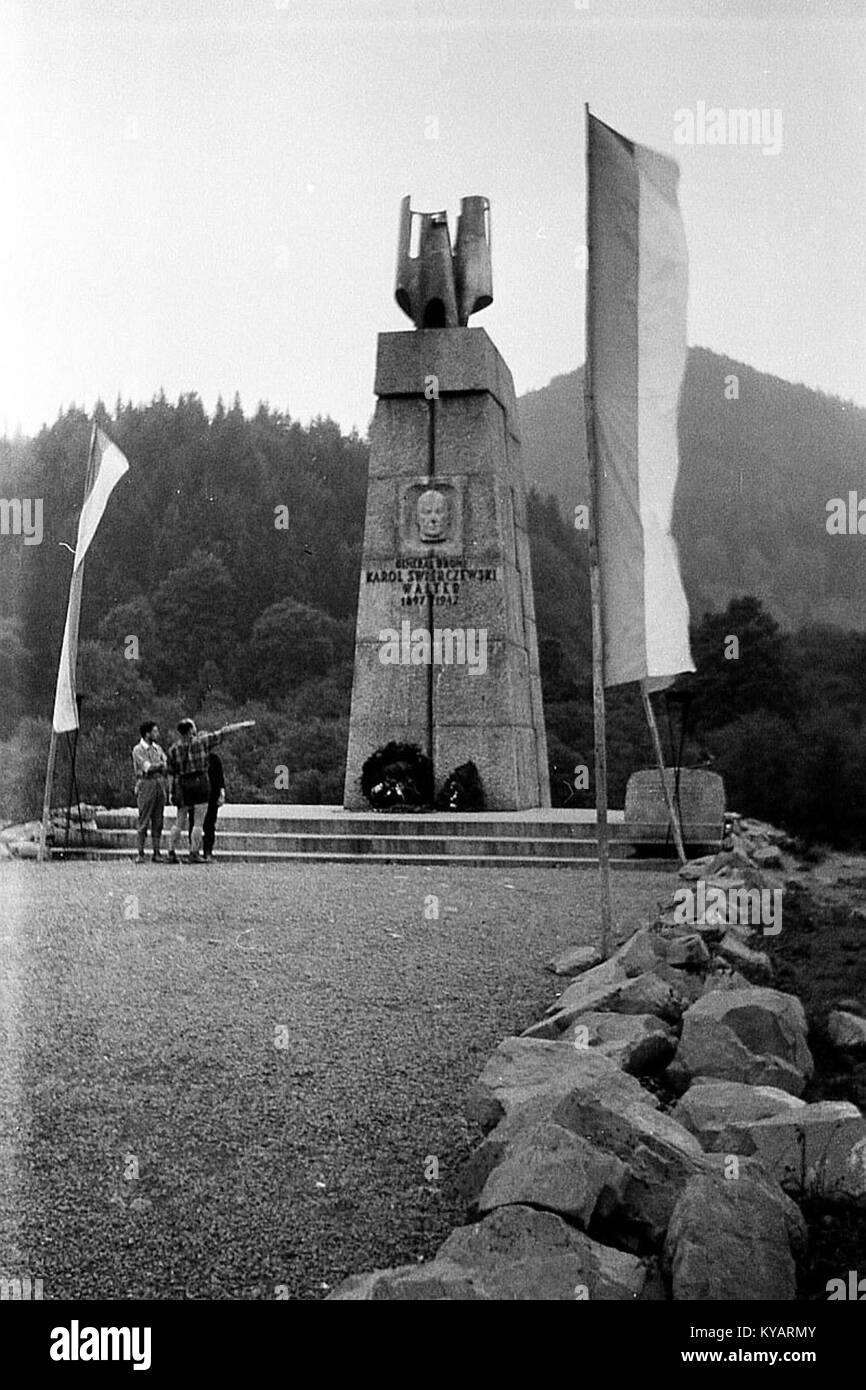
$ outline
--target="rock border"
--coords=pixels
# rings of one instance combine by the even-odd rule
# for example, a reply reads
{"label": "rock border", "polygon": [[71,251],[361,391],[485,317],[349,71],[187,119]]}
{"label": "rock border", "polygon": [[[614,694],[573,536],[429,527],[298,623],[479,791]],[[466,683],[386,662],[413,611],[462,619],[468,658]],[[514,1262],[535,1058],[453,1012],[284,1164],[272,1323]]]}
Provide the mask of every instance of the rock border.
{"label": "rock border", "polygon": [[[850,1103],[800,1099],[813,1070],[802,1003],[772,987],[773,967],[761,940],[780,931],[790,843],[782,830],[729,813],[721,852],[692,861],[680,871],[680,885],[652,922],[640,927],[607,961],[586,945],[570,947],[546,967],[568,983],[541,1020],[499,1044],[466,1097],[465,1110],[485,1135],[458,1175],[458,1191],[467,1204],[467,1224],[454,1230],[430,1261],[349,1277],[328,1295],[329,1300],[795,1300],[797,1260],[805,1248],[806,1227],[795,1198],[818,1196],[842,1207],[866,1205],[866,1118]],[[853,1051],[866,1047],[863,1020],[842,1010],[833,1015],[835,1045]],[[655,1092],[662,1086],[679,1099],[665,1114]]]}

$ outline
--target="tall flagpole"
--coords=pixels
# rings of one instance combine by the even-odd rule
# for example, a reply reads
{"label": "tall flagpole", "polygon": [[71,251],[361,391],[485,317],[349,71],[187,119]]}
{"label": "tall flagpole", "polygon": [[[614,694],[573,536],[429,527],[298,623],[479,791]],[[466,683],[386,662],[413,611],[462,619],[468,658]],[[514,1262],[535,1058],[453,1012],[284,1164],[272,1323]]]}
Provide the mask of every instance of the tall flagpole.
{"label": "tall flagpole", "polygon": [[[83,559],[78,566],[74,567],[70,584],[67,614],[70,636],[70,650],[73,672],[77,654],[80,611],[83,581],[84,565]],[[57,741],[57,732],[54,726],[54,717],[52,712],[52,726],[44,793],[38,857],[39,862],[45,861],[48,825],[50,814],[50,805],[56,759]],[[94,418],[92,429],[84,491],[85,502],[92,487],[97,425]]]}
{"label": "tall flagpole", "polygon": [[643,679],[640,683],[643,703],[654,747],[662,785],[662,790],[666,805],[677,851],[682,866],[687,863],[680,822],[665,775],[665,764],[657,725],[653,708],[651,703],[647,680]]}
{"label": "tall flagpole", "polygon": [[591,204],[590,111],[585,102],[586,149],[586,233],[587,255],[586,286],[586,334],[584,380],[584,409],[590,493],[589,525],[588,530],[592,635],[594,740],[598,855],[602,929],[601,934],[601,951],[605,960],[610,954],[613,922],[610,874],[606,742],[606,718],[604,689],[602,599],[598,541],[598,510],[599,494],[594,401],[591,367],[591,350],[593,325],[590,269],[592,261]]}

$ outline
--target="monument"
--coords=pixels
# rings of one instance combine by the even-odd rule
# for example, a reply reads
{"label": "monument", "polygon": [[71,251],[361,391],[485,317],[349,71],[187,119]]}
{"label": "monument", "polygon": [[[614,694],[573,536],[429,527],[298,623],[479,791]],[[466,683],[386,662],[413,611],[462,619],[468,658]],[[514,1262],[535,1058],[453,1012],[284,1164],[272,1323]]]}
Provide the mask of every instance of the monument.
{"label": "monument", "polygon": [[415,745],[432,760],[437,791],[456,768],[472,761],[480,774],[487,810],[519,810],[550,806],[550,797],[516,398],[510,372],[484,329],[467,327],[468,317],[492,303],[488,199],[463,198],[453,253],[446,213],[418,214],[406,196],[401,205],[395,298],[416,329],[379,334],[375,380],[376,408],[372,425],[366,519],[360,580],[345,797],[347,809],[366,809],[359,781],[365,759],[391,741]]}

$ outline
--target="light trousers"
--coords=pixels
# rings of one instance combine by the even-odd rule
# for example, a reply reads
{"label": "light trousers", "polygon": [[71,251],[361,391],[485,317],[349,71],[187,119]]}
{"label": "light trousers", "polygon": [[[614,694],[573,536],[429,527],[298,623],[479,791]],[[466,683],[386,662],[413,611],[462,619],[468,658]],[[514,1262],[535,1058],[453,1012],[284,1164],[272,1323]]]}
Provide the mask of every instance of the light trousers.
{"label": "light trousers", "polygon": [[198,854],[201,848],[203,830],[200,823],[194,824],[190,834],[190,819],[196,808],[192,806],[178,806],[176,820],[170,843],[171,851],[176,854],[181,841],[189,836],[190,852]]}
{"label": "light trousers", "polygon": [[139,854],[143,853],[148,830],[152,833],[154,852],[158,852],[163,828],[163,814],[165,803],[165,790],[160,778],[142,778],[137,794],[138,812],[137,839]]}

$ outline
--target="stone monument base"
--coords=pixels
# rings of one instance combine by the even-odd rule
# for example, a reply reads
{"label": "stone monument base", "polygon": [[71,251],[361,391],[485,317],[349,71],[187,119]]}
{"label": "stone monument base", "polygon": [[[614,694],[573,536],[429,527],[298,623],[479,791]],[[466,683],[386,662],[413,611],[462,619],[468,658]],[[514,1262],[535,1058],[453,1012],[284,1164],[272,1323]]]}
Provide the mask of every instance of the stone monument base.
{"label": "stone monument base", "polygon": [[[719,774],[703,769],[681,768],[665,768],[665,781],[671,795],[678,800],[683,840],[686,846],[722,840],[725,811],[725,796],[723,779]],[[625,821],[627,833],[635,842],[664,843],[672,834],[669,817],[658,768],[640,770],[629,777],[625,798]]]}
{"label": "stone monument base", "polygon": [[432,760],[437,793],[454,769],[469,761],[477,765],[490,811],[550,806],[550,797],[525,501],[515,396],[509,371],[484,329],[445,328],[380,335],[375,386],[378,401],[371,431],[368,495],[357,623],[354,674],[344,804],[349,809],[364,809],[359,777],[366,758],[392,741],[414,745]]}

